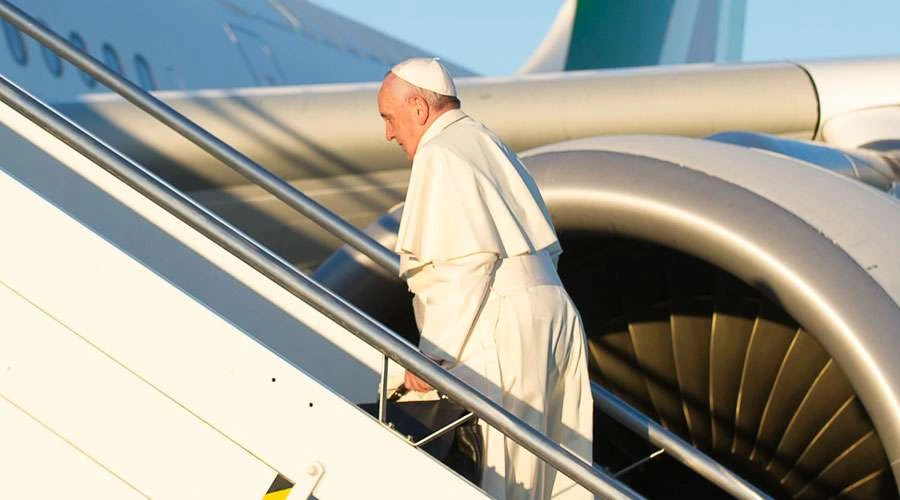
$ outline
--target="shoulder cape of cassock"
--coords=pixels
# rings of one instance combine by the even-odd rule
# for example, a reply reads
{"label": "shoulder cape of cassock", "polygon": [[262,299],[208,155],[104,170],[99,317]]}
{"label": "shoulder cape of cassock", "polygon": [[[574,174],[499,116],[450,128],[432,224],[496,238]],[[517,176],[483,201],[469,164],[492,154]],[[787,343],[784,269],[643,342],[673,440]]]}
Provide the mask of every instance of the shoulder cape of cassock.
{"label": "shoulder cape of cassock", "polygon": [[444,261],[481,252],[492,252],[502,258],[531,253],[553,246],[558,254],[557,238],[549,215],[535,183],[517,157],[488,129],[459,110],[452,110],[439,117],[424,134],[414,158],[408,190],[395,249],[397,253],[411,257],[420,265],[436,261]]}

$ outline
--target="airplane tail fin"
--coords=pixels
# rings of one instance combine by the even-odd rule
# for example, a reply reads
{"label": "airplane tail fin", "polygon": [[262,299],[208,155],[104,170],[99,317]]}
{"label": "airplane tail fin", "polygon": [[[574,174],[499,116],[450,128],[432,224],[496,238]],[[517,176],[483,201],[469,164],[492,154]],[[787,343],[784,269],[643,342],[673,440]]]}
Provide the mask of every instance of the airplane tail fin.
{"label": "airplane tail fin", "polygon": [[589,69],[612,68],[698,62],[719,62],[739,60],[742,54],[746,0],[564,0],[555,20],[543,41],[517,73],[535,73]]}

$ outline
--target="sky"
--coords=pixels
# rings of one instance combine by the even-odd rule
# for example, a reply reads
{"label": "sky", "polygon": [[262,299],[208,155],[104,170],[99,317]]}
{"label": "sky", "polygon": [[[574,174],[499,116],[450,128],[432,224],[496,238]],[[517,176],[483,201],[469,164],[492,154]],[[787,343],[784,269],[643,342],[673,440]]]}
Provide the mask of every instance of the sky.
{"label": "sky", "polygon": [[[452,4],[430,0],[313,0],[318,4],[484,75],[501,75],[514,73],[540,43],[556,15],[562,0],[453,0]],[[744,49],[744,59],[751,61],[885,55],[900,55],[900,0],[747,0]]]}

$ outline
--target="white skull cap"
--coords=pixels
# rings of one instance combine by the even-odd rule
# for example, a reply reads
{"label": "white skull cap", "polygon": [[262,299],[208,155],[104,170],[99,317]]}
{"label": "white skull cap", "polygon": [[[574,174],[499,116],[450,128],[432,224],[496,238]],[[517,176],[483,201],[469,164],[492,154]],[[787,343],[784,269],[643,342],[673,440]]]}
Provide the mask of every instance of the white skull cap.
{"label": "white skull cap", "polygon": [[391,70],[396,76],[417,87],[448,96],[457,96],[455,84],[450,74],[437,57],[432,58],[411,58],[397,64]]}

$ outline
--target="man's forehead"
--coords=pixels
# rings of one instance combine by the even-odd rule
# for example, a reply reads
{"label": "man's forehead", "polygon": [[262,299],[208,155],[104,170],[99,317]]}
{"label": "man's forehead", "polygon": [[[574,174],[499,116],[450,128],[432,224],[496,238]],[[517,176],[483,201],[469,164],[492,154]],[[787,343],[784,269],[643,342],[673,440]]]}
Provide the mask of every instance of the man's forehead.
{"label": "man's forehead", "polygon": [[395,94],[398,87],[397,82],[397,77],[393,73],[389,73],[383,80],[382,84],[379,91],[379,97],[384,96],[389,96]]}
{"label": "man's forehead", "polygon": [[378,94],[378,98],[380,99],[388,92],[389,88],[389,84],[387,80],[388,79],[385,79],[379,88]]}
{"label": "man's forehead", "polygon": [[379,107],[390,106],[394,106],[400,99],[398,92],[399,87],[398,87],[396,78],[393,74],[389,74],[389,76],[385,78],[378,92],[377,99]]}
{"label": "man's forehead", "polygon": [[390,105],[389,100],[388,93],[383,85],[379,90],[377,97],[377,104],[381,113],[384,114],[385,112],[385,108]]}

